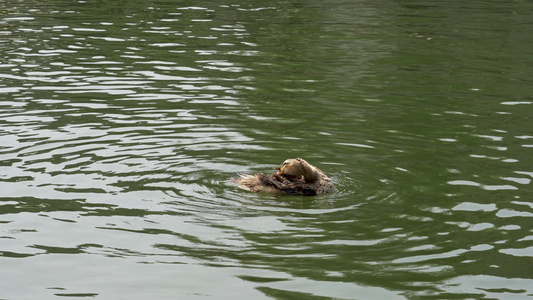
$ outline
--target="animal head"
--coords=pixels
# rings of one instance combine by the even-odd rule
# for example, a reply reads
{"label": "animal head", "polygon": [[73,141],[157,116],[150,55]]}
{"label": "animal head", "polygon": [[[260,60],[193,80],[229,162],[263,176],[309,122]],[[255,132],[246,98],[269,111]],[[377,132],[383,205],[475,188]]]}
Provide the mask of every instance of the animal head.
{"label": "animal head", "polygon": [[315,168],[304,160],[300,158],[290,159],[285,160],[279,169],[278,174],[286,176],[295,177],[303,176],[307,182],[313,181],[317,178],[318,174]]}

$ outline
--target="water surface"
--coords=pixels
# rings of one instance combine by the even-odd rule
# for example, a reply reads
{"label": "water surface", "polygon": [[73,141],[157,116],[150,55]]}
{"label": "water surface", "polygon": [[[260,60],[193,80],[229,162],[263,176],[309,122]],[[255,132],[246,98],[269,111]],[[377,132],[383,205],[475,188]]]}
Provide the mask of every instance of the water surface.
{"label": "water surface", "polygon": [[[0,266],[0,299],[49,299],[86,297],[100,299],[451,299],[525,299],[533,295],[533,252],[531,182],[533,176],[532,65],[532,4],[525,2],[477,2],[333,1],[201,2],[147,1],[7,1],[0,6]],[[229,179],[237,173],[270,172],[286,158],[302,157],[326,172],[336,183],[337,193],[312,197],[297,197],[250,193],[234,187]]]}

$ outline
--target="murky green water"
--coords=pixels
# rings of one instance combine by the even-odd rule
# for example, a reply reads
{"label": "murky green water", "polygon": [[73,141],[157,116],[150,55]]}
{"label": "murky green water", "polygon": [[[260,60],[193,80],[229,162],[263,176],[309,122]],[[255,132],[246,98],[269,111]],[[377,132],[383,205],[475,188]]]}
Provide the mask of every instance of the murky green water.
{"label": "murky green water", "polygon": [[[56,299],[83,297],[105,299],[524,299],[533,296],[533,253],[531,181],[533,176],[533,4],[526,1],[438,1],[201,1],[6,1],[0,7],[0,299]],[[303,157],[333,177],[338,192],[315,197],[292,197],[250,193],[234,187],[229,179],[237,173],[270,172],[286,158]]]}

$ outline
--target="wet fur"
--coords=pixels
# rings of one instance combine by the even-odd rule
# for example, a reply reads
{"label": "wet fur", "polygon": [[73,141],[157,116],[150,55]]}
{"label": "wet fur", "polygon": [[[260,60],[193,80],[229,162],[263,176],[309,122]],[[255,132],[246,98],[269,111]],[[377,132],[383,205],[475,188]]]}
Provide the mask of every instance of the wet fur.
{"label": "wet fur", "polygon": [[309,164],[304,159],[287,159],[282,165],[277,173],[266,175],[261,174],[251,175],[247,175],[239,174],[240,176],[232,179],[236,185],[244,189],[255,192],[282,193],[289,195],[295,195],[312,196],[332,192],[334,188],[330,179],[319,169]]}

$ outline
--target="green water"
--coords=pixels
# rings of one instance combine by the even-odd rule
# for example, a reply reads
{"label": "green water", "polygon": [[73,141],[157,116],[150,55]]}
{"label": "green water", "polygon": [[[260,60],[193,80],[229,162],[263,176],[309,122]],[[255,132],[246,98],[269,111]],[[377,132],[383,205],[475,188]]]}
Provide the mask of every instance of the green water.
{"label": "green water", "polygon": [[[265,1],[22,1],[6,0],[0,6],[0,299],[344,299],[526,299],[533,296],[533,252],[531,182],[533,175],[533,34],[533,4],[526,1]],[[268,173],[287,158],[303,157],[333,178],[337,192],[312,198],[249,193],[234,187],[229,179],[239,173]]]}

